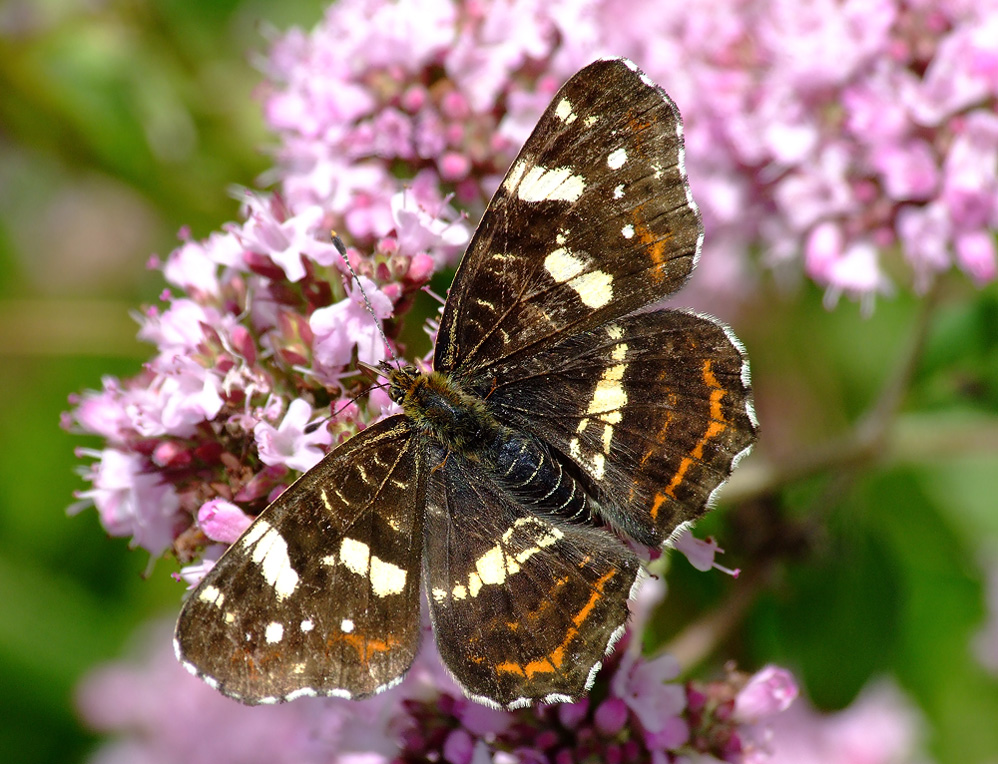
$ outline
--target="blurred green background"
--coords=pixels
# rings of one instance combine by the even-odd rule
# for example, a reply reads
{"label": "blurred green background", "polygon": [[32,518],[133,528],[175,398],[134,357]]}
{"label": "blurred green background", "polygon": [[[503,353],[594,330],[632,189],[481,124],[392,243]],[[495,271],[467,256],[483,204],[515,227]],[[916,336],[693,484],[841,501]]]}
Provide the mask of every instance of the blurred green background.
{"label": "blurred green background", "polygon": [[[238,214],[225,189],[232,184],[250,185],[271,164],[254,89],[261,82],[251,57],[266,50],[267,29],[312,24],[322,15],[320,2],[79,2],[23,0],[0,4],[0,553],[0,759],[7,762],[79,762],[98,742],[77,722],[71,694],[86,669],[121,655],[137,624],[177,608],[181,589],[168,576],[175,566],[105,536],[92,509],[67,518],[73,491],[83,487],[73,449],[98,443],[69,436],[57,426],[69,393],[99,386],[101,375],[131,376],[151,350],[137,341],[130,312],[156,299],[164,284],[145,266],[150,253],[168,254],[182,225],[203,237]],[[981,581],[985,561],[998,562],[998,286],[979,290],[957,275],[940,285],[933,308],[906,294],[880,301],[868,320],[849,302],[827,312],[818,289],[804,285],[787,294],[768,284],[734,321],[751,354],[764,439],[731,491],[756,497],[733,513],[713,513],[703,532],[717,532],[728,552],[724,563],[744,567],[751,597],[744,620],[725,633],[718,657],[736,656],[747,670],[771,660],[795,669],[815,702],[826,709],[846,706],[872,677],[891,674],[924,711],[930,754],[941,763],[998,761],[998,681],[974,659],[970,640],[987,618]],[[681,624],[730,599],[737,585],[723,576],[698,574],[676,563],[660,637],[674,638]],[[904,383],[884,439],[856,448],[855,425],[897,377]],[[923,318],[927,331],[910,373],[897,375]],[[756,537],[758,527],[781,531]]]}

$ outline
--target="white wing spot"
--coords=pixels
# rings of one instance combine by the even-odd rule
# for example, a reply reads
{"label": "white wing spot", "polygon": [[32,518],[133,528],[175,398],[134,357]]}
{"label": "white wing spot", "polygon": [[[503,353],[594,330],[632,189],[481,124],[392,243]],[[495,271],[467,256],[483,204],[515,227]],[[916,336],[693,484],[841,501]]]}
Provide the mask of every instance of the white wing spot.
{"label": "white wing spot", "polygon": [[595,309],[603,307],[613,299],[613,279],[611,275],[602,271],[596,270],[579,276],[569,282],[568,286],[576,292],[583,303],[589,307]]}
{"label": "white wing spot", "polygon": [[372,588],[376,596],[383,597],[394,594],[401,594],[405,588],[407,575],[405,570],[389,562],[384,561],[376,556],[371,556],[370,577]]}
{"label": "white wing spot", "polygon": [[221,608],[226,596],[216,587],[212,585],[207,585],[200,593],[198,599],[207,603],[213,604],[217,607]]}
{"label": "white wing spot", "polygon": [[474,572],[469,575],[469,581],[468,592],[474,599],[480,591],[483,583],[478,573]]}
{"label": "white wing spot", "polygon": [[[614,430],[613,425],[609,422],[604,422],[604,430],[602,438],[603,452],[609,455],[612,442],[612,438]],[[619,421],[620,416],[619,412],[616,412],[616,421]]]}
{"label": "white wing spot", "polygon": [[576,120],[577,116],[574,112],[570,101],[566,98],[562,98],[558,104],[555,111],[556,116],[567,124],[570,124]]}
{"label": "white wing spot", "polygon": [[610,168],[616,170],[623,166],[627,160],[627,154],[625,149],[621,147],[610,153],[607,159],[607,163]]}
{"label": "white wing spot", "polygon": [[265,632],[265,638],[267,642],[271,644],[278,643],[283,639],[284,629],[283,625],[278,622],[272,622],[267,625]]}
{"label": "white wing spot", "polygon": [[613,193],[614,199],[619,199],[623,198],[624,194],[624,188],[623,184],[615,186]]}
{"label": "white wing spot", "polygon": [[[580,198],[586,187],[584,176],[574,174],[569,166],[550,169],[535,164],[525,174],[521,168],[518,177],[517,196],[524,202],[559,201],[575,202]],[[520,167],[522,160],[513,171]],[[521,181],[519,175],[523,176]]]}
{"label": "white wing spot", "polygon": [[602,480],[605,473],[605,459],[604,454],[598,452],[593,454],[592,460],[593,464],[593,476],[598,480]]}
{"label": "white wing spot", "polygon": [[439,603],[445,601],[447,598],[447,591],[441,588],[433,588],[431,594],[434,600]]}
{"label": "white wing spot", "polygon": [[522,160],[511,168],[503,183],[504,189],[509,193],[513,193],[520,181],[526,171],[527,164],[527,160]]}
{"label": "white wing spot", "polygon": [[350,619],[342,619],[340,626],[341,631],[345,633],[353,633],[355,626],[354,622]]}
{"label": "white wing spot", "polygon": [[337,558],[335,554],[330,554],[332,555],[327,555],[322,558],[321,559],[322,564],[329,566],[334,566],[337,562]]}
{"label": "white wing spot", "polygon": [[341,543],[340,554],[340,561],[347,569],[356,574],[361,575],[367,575],[369,570],[370,558],[370,549],[368,545],[359,541],[344,537]]}
{"label": "white wing spot", "polygon": [[[508,577],[520,572],[522,564],[545,548],[555,543],[564,536],[562,531],[535,518],[524,517],[516,520],[513,524],[503,535],[499,543],[485,552],[476,560],[476,571],[469,574],[467,590],[463,584],[456,584],[453,590],[455,599],[464,599],[467,594],[475,598],[484,585],[499,585],[504,583]],[[539,532],[531,534],[533,545],[512,553],[509,548],[517,531],[527,525],[537,528]]]}
{"label": "white wing spot", "polygon": [[[619,364],[605,370],[595,389],[592,399],[587,410],[587,414],[597,414],[607,412],[618,412],[624,408],[629,400],[622,384],[622,378],[627,367],[626,364]],[[617,347],[623,347],[623,352],[619,354],[623,356],[627,348],[626,344],[622,344]],[[618,353],[615,348],[614,354],[615,360]]]}
{"label": "white wing spot", "polygon": [[335,512],[335,509],[329,499],[325,487],[320,490],[320,495],[324,505],[331,513]]}
{"label": "white wing spot", "polygon": [[626,224],[621,230],[621,234],[627,239],[631,239],[635,234],[635,230],[633,224]]}
{"label": "white wing spot", "polygon": [[572,254],[566,248],[562,247],[551,252],[545,259],[544,264],[547,271],[556,282],[563,283],[579,275],[585,269],[586,263]]}
{"label": "white wing spot", "polygon": [[403,591],[406,583],[406,574],[405,570],[370,553],[370,547],[363,542],[354,539],[344,538],[341,543],[339,562],[354,574],[368,577],[374,594],[379,597],[383,597],[393,594],[398,594]]}
{"label": "white wing spot", "polygon": [[310,619],[306,619],[300,622],[300,631],[307,633],[314,629],[314,622]]}
{"label": "white wing spot", "polygon": [[258,520],[246,533],[241,540],[241,544],[248,549],[254,546],[266,531],[271,527],[266,520]]}
{"label": "white wing spot", "polygon": [[[276,529],[264,520],[257,520],[255,525],[243,540],[253,537],[251,558],[253,562],[259,564],[261,573],[265,581],[273,588],[278,599],[282,600],[290,596],[296,589],[299,577],[290,562],[287,544]],[[255,533],[259,526],[261,532]]]}
{"label": "white wing spot", "polygon": [[506,579],[507,575],[513,575],[521,569],[513,559],[508,559],[501,544],[490,549],[476,561],[476,569],[482,584],[502,584]]}

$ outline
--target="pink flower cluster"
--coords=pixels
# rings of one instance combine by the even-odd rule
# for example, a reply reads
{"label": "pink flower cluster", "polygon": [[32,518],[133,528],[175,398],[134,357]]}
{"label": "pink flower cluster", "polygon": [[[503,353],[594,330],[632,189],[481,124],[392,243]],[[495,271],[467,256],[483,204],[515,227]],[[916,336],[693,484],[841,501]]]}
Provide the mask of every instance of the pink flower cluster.
{"label": "pink flower cluster", "polygon": [[689,173],[706,221],[707,237],[699,286],[737,292],[750,282],[749,253],[780,272],[801,271],[824,288],[831,304],[843,293],[870,305],[900,282],[921,290],[954,263],[979,283],[991,282],[998,271],[993,231],[998,221],[998,9],[992,3],[883,0],[730,0],[673,4],[644,0],[576,0],[569,2],[412,2],[392,5],[377,0],[348,0],[334,4],[313,33],[292,32],[277,42],[270,60],[271,89],[265,103],[269,123],[281,136],[279,178],[292,205],[317,203],[344,213],[350,235],[364,238],[388,212],[387,200],[400,162],[420,181],[457,191],[457,199],[476,216],[558,85],[597,55],[627,55],[672,95],[685,115]]}
{"label": "pink flower cluster", "polygon": [[223,500],[227,514],[240,513],[244,521],[226,520],[237,528],[260,510],[299,472],[314,466],[331,447],[380,414],[389,401],[379,390],[360,404],[352,402],[366,382],[356,376],[356,360],[376,365],[387,353],[378,325],[403,312],[415,291],[427,281],[439,261],[451,259],[468,234],[454,212],[436,197],[427,209],[416,192],[400,187],[390,206],[390,226],[368,254],[348,252],[358,282],[351,284],[343,258],[328,235],[336,219],[317,205],[292,214],[280,196],[244,195],[244,221],[201,241],[187,240],[158,267],[179,295],[165,289],[161,304],[139,315],[140,335],[158,348],[141,373],[128,381],[106,378],[102,389],[73,397],[74,410],[63,417],[65,428],[102,437],[104,448],[80,452],[97,460],[83,473],[93,487],[80,493],[81,505],[95,504],[105,528],[158,555],[171,548],[184,561],[209,541],[232,543],[206,516],[204,509]]}

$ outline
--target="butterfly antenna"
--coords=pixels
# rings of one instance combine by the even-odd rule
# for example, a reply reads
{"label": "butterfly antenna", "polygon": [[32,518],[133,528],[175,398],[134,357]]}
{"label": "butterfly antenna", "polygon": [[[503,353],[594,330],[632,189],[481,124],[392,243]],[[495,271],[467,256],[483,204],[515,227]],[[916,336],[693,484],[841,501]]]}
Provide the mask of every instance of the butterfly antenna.
{"label": "butterfly antenna", "polygon": [[335,411],[331,411],[329,415],[306,425],[303,431],[307,434],[313,433],[321,426],[333,419],[340,413],[350,406],[356,404],[356,401],[376,389],[382,389],[388,386],[387,382],[373,384],[367,387],[351,398],[337,409]]}
{"label": "butterfly antenna", "polygon": [[[401,363],[395,354],[383,330],[381,322],[375,311],[363,285],[348,258],[345,244],[334,229],[330,234],[334,246],[344,262],[363,298],[365,308],[372,317],[378,332],[382,340],[387,354],[390,360],[395,363],[396,367],[400,367]],[[377,367],[362,363],[358,365],[380,374]]]}

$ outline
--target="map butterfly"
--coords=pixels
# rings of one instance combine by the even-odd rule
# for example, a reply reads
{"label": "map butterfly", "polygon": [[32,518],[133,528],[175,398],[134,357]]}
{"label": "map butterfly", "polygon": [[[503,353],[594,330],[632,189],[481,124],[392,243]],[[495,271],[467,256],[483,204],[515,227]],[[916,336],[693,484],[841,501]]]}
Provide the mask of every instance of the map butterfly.
{"label": "map butterfly", "polygon": [[496,192],[457,272],[443,311],[430,373],[381,363],[391,398],[404,410],[367,428],[334,450],[276,499],[222,557],[188,598],[178,621],[175,646],[182,665],[216,689],[246,704],[276,703],[304,696],[366,697],[399,682],[413,661],[421,636],[421,592],[425,592],[437,646],[446,667],[470,697],[501,708],[577,699],[589,690],[604,657],[624,631],[631,596],[643,571],[638,557],[621,539],[657,547],[700,516],[756,436],[747,366],[740,344],[728,328],[712,318],[683,311],[647,308],[683,286],[702,251],[703,227],[685,175],[682,122],[671,99],[628,60],[599,60],[580,71],[557,93]]}

